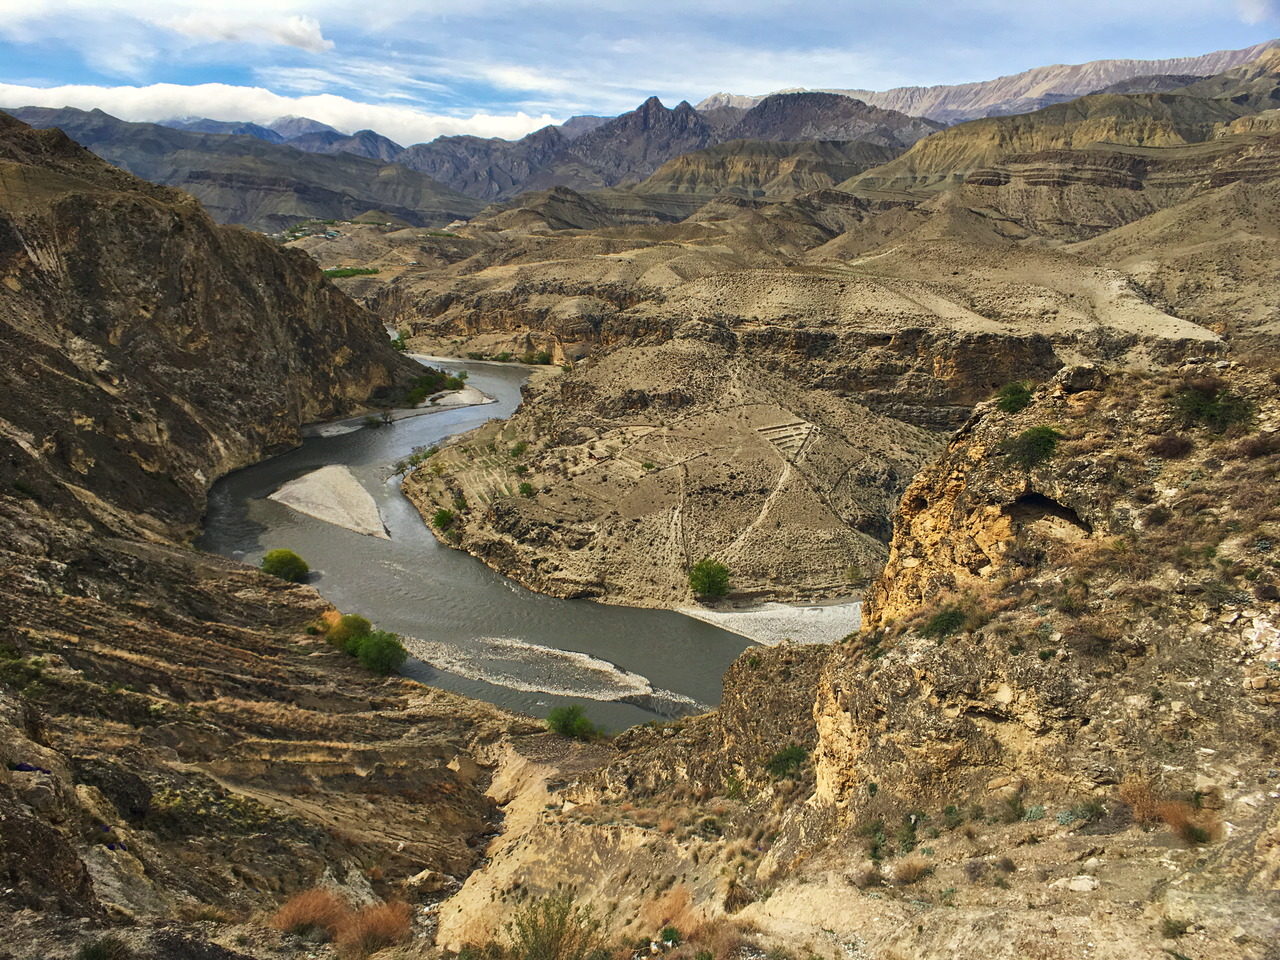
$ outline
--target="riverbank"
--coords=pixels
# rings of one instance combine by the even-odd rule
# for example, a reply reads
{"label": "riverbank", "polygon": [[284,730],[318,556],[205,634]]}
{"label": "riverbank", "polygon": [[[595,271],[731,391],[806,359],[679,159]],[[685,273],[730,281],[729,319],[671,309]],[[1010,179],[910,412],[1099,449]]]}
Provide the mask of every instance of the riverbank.
{"label": "riverbank", "polygon": [[498,402],[495,398],[472,386],[468,385],[460,389],[435,395],[417,407],[371,412],[339,420],[307,425],[301,429],[302,438],[319,438],[340,436],[368,427],[380,426],[397,421],[463,407],[484,405]]}
{"label": "riverbank", "polygon": [[700,607],[677,607],[677,612],[747,638],[761,645],[772,646],[785,642],[809,644],[827,644],[837,642],[861,627],[861,601],[840,603],[796,606],[775,602],[771,602],[748,608],[723,610]]}

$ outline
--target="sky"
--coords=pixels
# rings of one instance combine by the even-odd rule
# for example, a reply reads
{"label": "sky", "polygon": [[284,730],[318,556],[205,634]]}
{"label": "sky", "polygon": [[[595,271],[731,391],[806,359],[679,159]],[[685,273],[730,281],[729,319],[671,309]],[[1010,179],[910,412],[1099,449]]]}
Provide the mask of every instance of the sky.
{"label": "sky", "polygon": [[308,115],[347,132],[370,127],[405,145],[455,133],[513,138],[577,114],[618,115],[656,94],[669,106],[718,92],[760,94],[786,88],[884,88],[984,80],[1041,65],[1120,57],[1165,58],[1243,47],[1280,35],[1280,0],[1076,0],[1067,3],[1030,0],[603,0],[136,0],[0,0],[0,105],[100,107],[126,120],[157,121],[185,115],[262,122],[284,115]]}

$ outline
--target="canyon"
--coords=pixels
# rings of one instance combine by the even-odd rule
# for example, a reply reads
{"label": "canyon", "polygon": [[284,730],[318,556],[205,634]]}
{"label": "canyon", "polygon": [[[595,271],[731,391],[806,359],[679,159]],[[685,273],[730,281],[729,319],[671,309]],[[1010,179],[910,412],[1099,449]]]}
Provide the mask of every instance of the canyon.
{"label": "canyon", "polygon": [[[611,955],[733,958],[1150,957],[1273,960],[1280,937],[1280,559],[1280,351],[1277,342],[1280,58],[1266,43],[1239,60],[1165,64],[1189,84],[1148,83],[949,126],[822,94],[640,110],[561,137],[601,165],[538,181],[527,152],[495,174],[483,143],[438,144],[430,177],[414,181],[394,219],[351,217],[285,243],[218,222],[194,197],[115,168],[63,133],[0,116],[0,334],[7,348],[0,402],[0,921],[0,958],[67,956],[108,936],[155,960],[338,956],[333,945],[272,926],[291,896],[319,886],[357,905],[408,903],[408,935],[380,957],[510,956],[511,921],[560,895],[593,918]],[[530,367],[517,411],[414,453],[388,472],[440,542],[552,597],[663,608],[862,600],[862,622],[836,643],[752,645],[728,668],[718,708],[601,736],[563,737],[539,721],[398,676],[375,676],[327,640],[341,612],[316,590],[192,548],[215,479],[300,444],[304,424],[401,407],[422,366],[391,345],[388,327],[408,352]],[[728,566],[727,598],[694,597],[688,568],[705,557]],[[176,134],[292,149],[259,133],[194,127]],[[1017,83],[973,101],[985,110],[1051,93]],[[1081,72],[1083,85],[1133,80],[1101,68]],[[300,211],[273,207],[261,223],[275,228]],[[307,153],[327,171],[354,160]],[[338,142],[298,122],[287,133]]]}

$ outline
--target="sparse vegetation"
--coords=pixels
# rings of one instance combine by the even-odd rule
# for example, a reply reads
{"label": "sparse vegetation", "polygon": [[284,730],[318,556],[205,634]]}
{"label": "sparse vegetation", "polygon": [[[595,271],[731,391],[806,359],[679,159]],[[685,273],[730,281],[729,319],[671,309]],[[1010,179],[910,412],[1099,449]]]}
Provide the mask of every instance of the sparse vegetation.
{"label": "sparse vegetation", "polygon": [[1167,459],[1181,459],[1190,453],[1195,448],[1192,440],[1184,435],[1171,433],[1160,436],[1149,445],[1148,449],[1152,454]]}
{"label": "sparse vegetation", "polygon": [[966,621],[966,614],[958,607],[948,607],[939,611],[928,619],[919,629],[919,633],[923,636],[936,639],[942,639],[955,633],[963,627]]}
{"label": "sparse vegetation", "polygon": [[526,498],[532,498],[535,494],[535,489],[531,483],[526,481],[520,483],[518,487],[519,496]]}
{"label": "sparse vegetation", "polygon": [[674,946],[680,944],[682,939],[680,931],[676,927],[668,925],[661,930],[660,935],[660,940],[664,943]]}
{"label": "sparse vegetation", "polygon": [[438,529],[444,531],[452,527],[456,519],[456,514],[452,510],[442,507],[435,510],[432,516],[432,525]]}
{"label": "sparse vegetation", "polygon": [[413,380],[405,395],[405,403],[410,406],[416,406],[422,403],[430,396],[437,393],[462,389],[466,379],[465,373],[457,375],[452,375],[436,368],[424,367],[424,372]]}
{"label": "sparse vegetation", "polygon": [[1015,381],[1002,387],[996,394],[998,409],[1006,413],[1017,413],[1029,405],[1033,395],[1030,384],[1020,381]]}
{"label": "sparse vegetation", "polygon": [[807,756],[807,750],[802,746],[794,743],[772,755],[765,765],[767,772],[776,779],[788,777],[797,772],[800,768]]}
{"label": "sparse vegetation", "polygon": [[722,598],[728,591],[730,579],[730,572],[727,566],[711,558],[704,558],[693,565],[690,569],[688,578],[690,589],[698,598]]}
{"label": "sparse vegetation", "polygon": [[1234,427],[1246,424],[1252,420],[1254,414],[1253,405],[1245,398],[1229,390],[1225,381],[1213,376],[1197,376],[1184,379],[1171,398],[1171,406],[1175,415],[1184,426],[1201,425],[1216,433],[1223,433]]}
{"label": "sparse vegetation", "polygon": [[337,278],[344,278],[356,276],[373,275],[380,273],[379,268],[363,267],[342,267],[325,270],[323,272],[325,276],[332,279]]}
{"label": "sparse vegetation", "polygon": [[1053,456],[1063,435],[1052,427],[1043,425],[1026,429],[1015,437],[1008,438],[1000,444],[999,450],[1024,469],[1028,469],[1046,461]]}
{"label": "sparse vegetation", "polygon": [[298,554],[291,550],[285,549],[273,549],[265,554],[261,562],[261,569],[268,574],[290,582],[299,583],[304,582],[309,572],[309,566]]}
{"label": "sparse vegetation", "polygon": [[564,893],[530,902],[518,910],[513,919],[505,928],[515,960],[585,960],[604,947],[599,925],[590,910],[578,907],[569,894]]}
{"label": "sparse vegetation", "polygon": [[893,872],[895,884],[900,886],[913,885],[933,873],[933,868],[921,857],[910,857],[898,863]]}
{"label": "sparse vegetation", "polygon": [[567,705],[554,708],[548,712],[547,722],[548,728],[559,735],[584,741],[594,740],[602,734],[587,717],[582,707],[578,705]]}

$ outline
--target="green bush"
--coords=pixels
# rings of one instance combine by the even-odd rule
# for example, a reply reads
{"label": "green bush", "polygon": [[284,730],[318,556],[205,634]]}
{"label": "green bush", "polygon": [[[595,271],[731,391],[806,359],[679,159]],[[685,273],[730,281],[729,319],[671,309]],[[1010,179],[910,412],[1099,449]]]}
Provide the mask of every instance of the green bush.
{"label": "green bush", "polygon": [[385,631],[375,630],[358,639],[356,643],[355,655],[362,665],[370,671],[384,676],[395,672],[405,661],[407,654],[398,636]]}
{"label": "green bush", "polygon": [[940,639],[959,631],[966,621],[966,614],[957,607],[948,607],[935,614],[920,627],[918,632],[923,636],[936,639]]}
{"label": "green bush", "polygon": [[776,779],[782,779],[798,771],[807,756],[807,750],[803,747],[794,743],[774,754],[765,764],[767,772]]}
{"label": "green bush", "polygon": [[554,707],[548,714],[547,721],[548,728],[559,735],[585,741],[598,737],[601,733],[586,716],[582,707],[577,705]]}
{"label": "green bush", "polygon": [[1252,404],[1245,398],[1231,392],[1223,381],[1216,377],[1188,377],[1174,393],[1171,402],[1175,414],[1184,426],[1202,425],[1217,433],[1222,433],[1234,426],[1245,424],[1252,420],[1254,413]]}
{"label": "green bush", "polygon": [[435,510],[432,517],[432,525],[441,530],[447,530],[452,526],[456,519],[456,514],[451,510],[442,507]]}
{"label": "green bush", "polygon": [[532,351],[524,355],[522,359],[523,363],[531,365],[549,365],[552,361],[551,354],[545,350],[539,351]]}
{"label": "green bush", "polygon": [[586,960],[603,948],[599,924],[589,909],[577,907],[569,894],[560,894],[533,901],[520,908],[505,928],[510,943],[513,960]]}
{"label": "green bush", "polygon": [[300,583],[304,581],[309,572],[309,567],[305,561],[293,551],[286,549],[274,549],[265,554],[261,562],[261,569],[266,573],[291,582]]}
{"label": "green bush", "polygon": [[373,628],[369,620],[361,616],[353,614],[348,614],[341,617],[327,632],[328,641],[351,655],[355,655],[360,640],[371,633]]}
{"label": "green bush", "polygon": [[682,939],[679,929],[673,926],[669,925],[660,930],[660,940],[665,943],[674,946],[679,944]]}
{"label": "green bush", "polygon": [[709,598],[723,597],[728,591],[730,572],[727,566],[710,558],[704,558],[691,567],[688,577],[689,585],[695,596]]}
{"label": "green bush", "polygon": [[999,449],[1023,468],[1028,469],[1049,459],[1055,453],[1057,446],[1063,435],[1050,426],[1038,426],[1026,429],[1016,437],[1009,438],[1001,443]]}
{"label": "green bush", "polygon": [[998,409],[1006,413],[1016,413],[1028,406],[1033,396],[1031,386],[1025,382],[1018,381],[1007,384],[1000,389],[996,395]]}
{"label": "green bush", "polygon": [[535,494],[535,490],[532,484],[528,481],[519,483],[518,490],[520,496],[527,498],[532,498]]}
{"label": "green bush", "polygon": [[405,401],[408,405],[415,406],[422,403],[428,396],[444,391],[450,391],[462,389],[466,378],[465,374],[451,375],[437,368],[423,367],[424,372],[413,380],[405,396]]}

